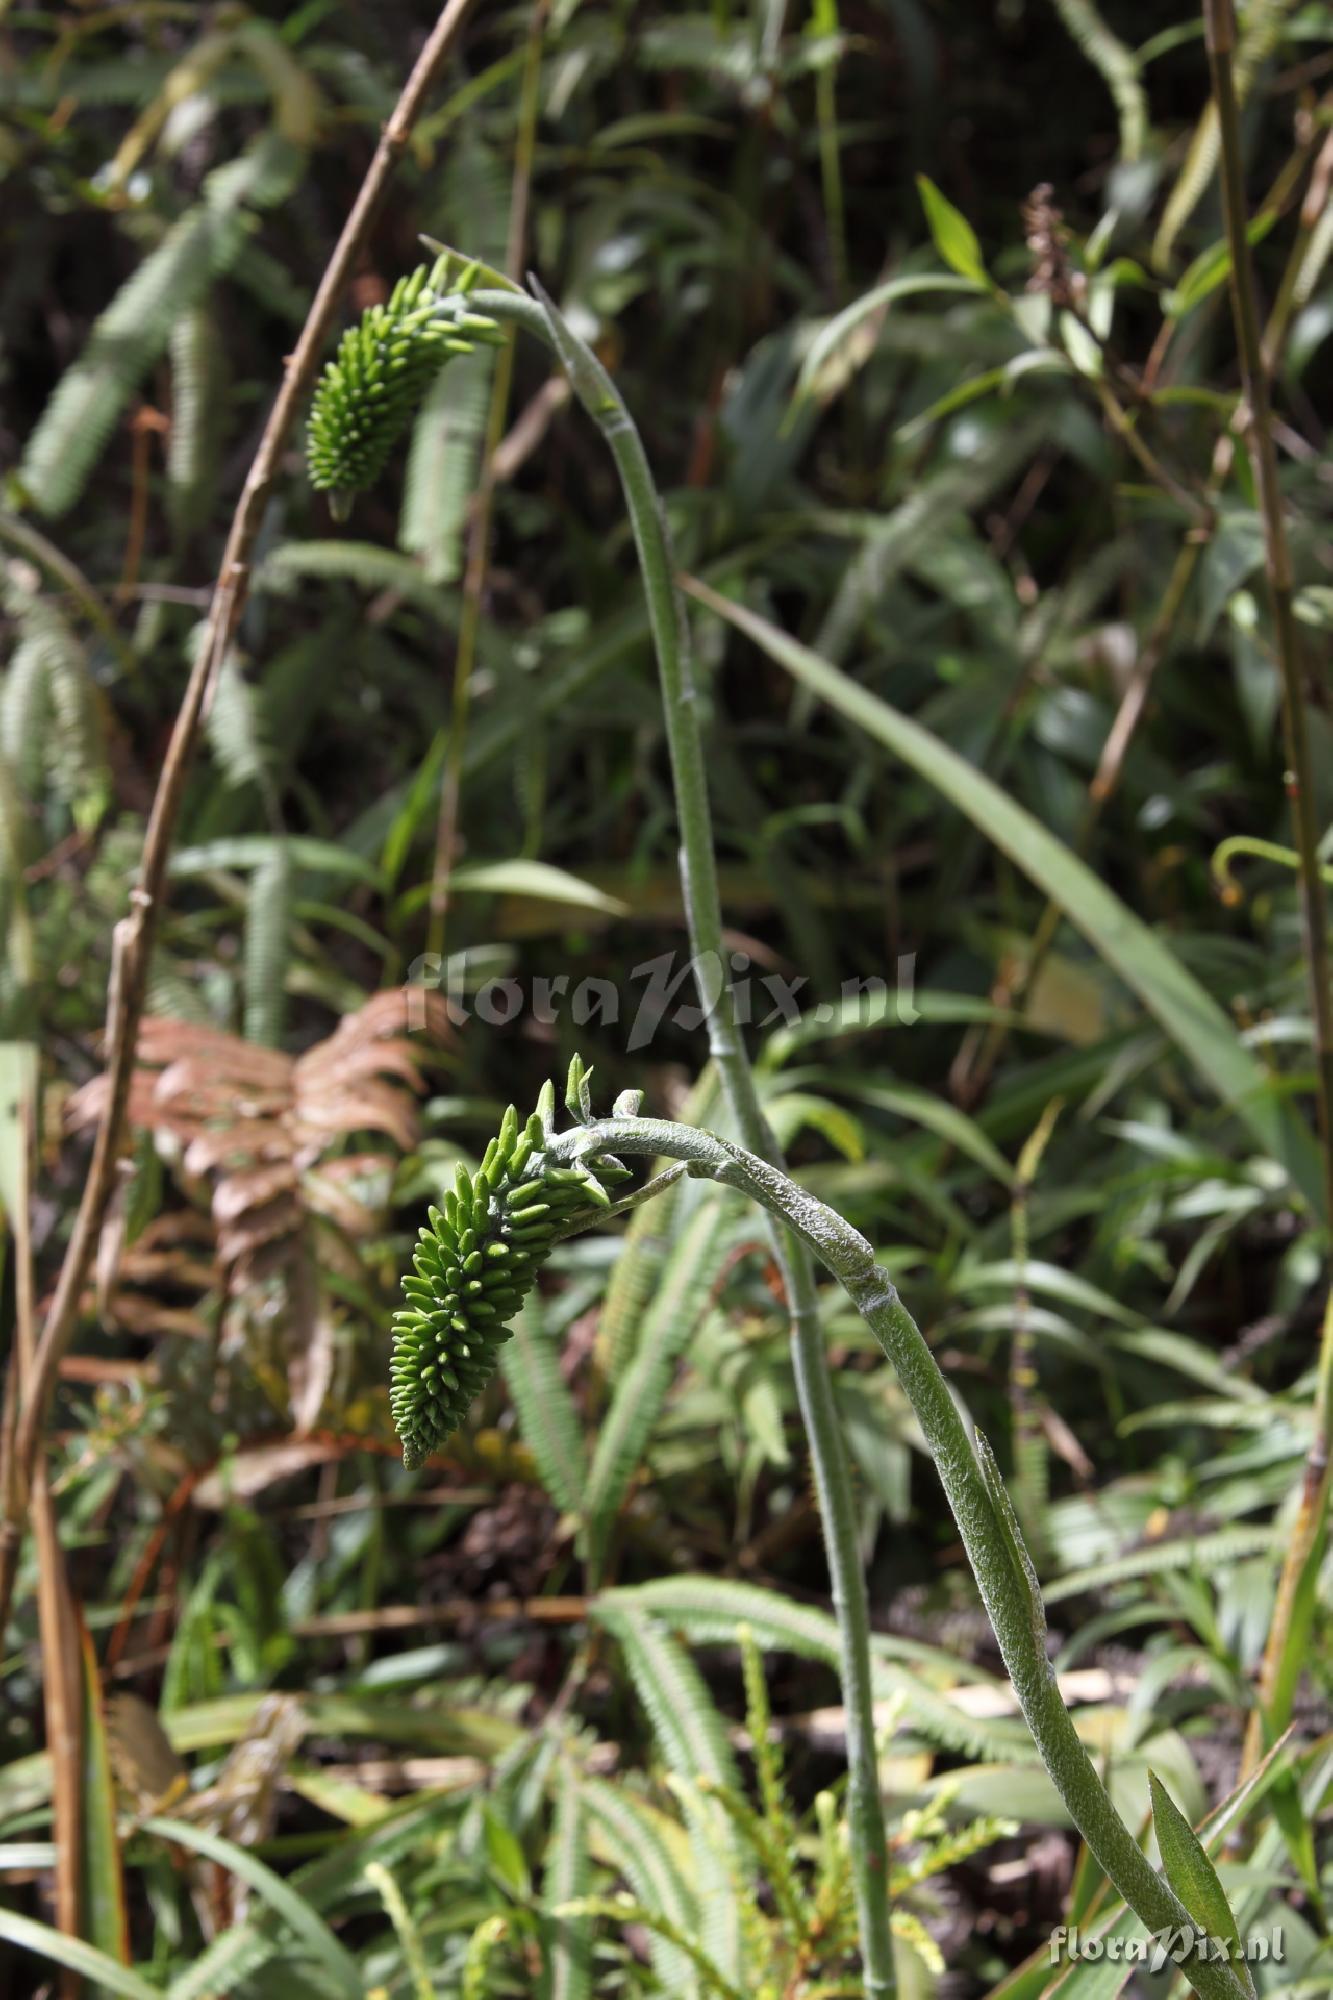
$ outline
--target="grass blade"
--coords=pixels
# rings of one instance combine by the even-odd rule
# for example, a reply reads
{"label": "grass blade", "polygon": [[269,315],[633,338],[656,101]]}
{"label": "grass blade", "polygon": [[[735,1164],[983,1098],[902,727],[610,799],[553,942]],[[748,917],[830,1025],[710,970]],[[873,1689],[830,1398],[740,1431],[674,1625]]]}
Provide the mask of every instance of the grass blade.
{"label": "grass blade", "polygon": [[[144,1831],[201,1854],[248,1883],[287,1924],[329,1976],[329,1991],[347,1995],[349,2000],[361,2000],[364,1988],[359,1966],[307,1900],[295,1888],[244,1849],[214,1833],[182,1821],[154,1816],[143,1821]],[[170,1989],[171,2000],[185,2000],[186,1995],[198,1991],[189,1972]]]}
{"label": "grass blade", "polygon": [[37,1957],[61,1966],[96,1982],[107,1991],[124,1996],[126,2000],[163,2000],[162,1989],[151,1985],[137,1974],[82,1940],[64,1935],[41,1923],[0,1907],[0,1937]]}
{"label": "grass blade", "polygon": [[751,611],[694,582],[690,593],[742,632],[798,682],[899,757],[961,811],[1049,897],[1143,1003],[1218,1097],[1242,1119],[1268,1154],[1281,1164],[1316,1216],[1323,1211],[1322,1168],[1312,1133],[1279,1097],[1219,1006],[1163,941],[1114,894],[1090,868],[979,769],[913,719],[903,715],[830,662]]}

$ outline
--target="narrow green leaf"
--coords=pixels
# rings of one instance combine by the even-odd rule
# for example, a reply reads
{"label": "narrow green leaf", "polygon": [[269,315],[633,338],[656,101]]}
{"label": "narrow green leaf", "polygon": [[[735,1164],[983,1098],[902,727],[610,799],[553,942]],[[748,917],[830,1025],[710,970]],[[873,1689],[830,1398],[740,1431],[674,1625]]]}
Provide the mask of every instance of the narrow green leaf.
{"label": "narrow green leaf", "polygon": [[1100,1593],[1112,1584],[1174,1569],[1204,1569],[1226,1567],[1254,1556],[1269,1554],[1276,1539],[1272,1527],[1230,1529],[1192,1539],[1154,1544],[1065,1575],[1045,1587],[1046,1605],[1089,1591]]}
{"label": "narrow green leaf", "polygon": [[616,916],[628,915],[627,905],[562,868],[536,860],[516,859],[464,864],[453,871],[450,880],[452,889],[529,897],[544,901],[570,904]]}
{"label": "narrow green leaf", "polygon": [[25,1107],[35,1101],[38,1053],[35,1045],[27,1042],[0,1042],[0,1226],[27,1201],[27,1176],[25,1166],[28,1128]]}
{"label": "narrow green leaf", "polygon": [[[246,871],[260,868],[270,862],[275,849],[274,835],[259,834],[224,837],[176,850],[171,859],[170,872],[175,878],[187,878],[216,871]],[[349,878],[382,888],[381,873],[374,865],[343,845],[307,836],[290,836],[284,841],[293,869]]]}
{"label": "narrow green leaf", "polygon": [[794,395],[796,402],[814,394],[823,399],[843,388],[855,368],[843,354],[864,322],[887,309],[893,303],[914,295],[944,292],[974,293],[985,288],[973,277],[935,273],[902,273],[870,289],[819,328],[803,359]]}
{"label": "narrow green leaf", "polygon": [[[364,1832],[343,1837],[329,1852],[294,1873],[290,1889],[312,1911],[336,1911],[363,1875],[367,1862],[378,1861],[390,1867],[439,1833],[443,1821],[457,1811],[456,1800],[450,1793],[433,1793],[391,1810]],[[283,1950],[284,1928],[272,1908],[256,1910],[247,1922],[219,1934],[192,1965],[180,1972],[169,1988],[168,2000],[207,2000],[234,1991],[238,1984]],[[230,1707],[228,1703],[202,1705],[200,1713]],[[233,1741],[241,1723],[226,1738],[209,1737],[209,1742]],[[329,1723],[335,1733],[343,1733],[339,1722]]]}
{"label": "narrow green leaf", "polygon": [[324,1969],[331,1991],[348,1995],[348,2000],[360,2000],[365,1988],[358,1964],[303,1895],[247,1850],[203,1828],[171,1818],[152,1816],[143,1821],[143,1830],[176,1845],[183,1846],[205,1856],[245,1882],[279,1915]]}
{"label": "narrow green leaf", "polygon": [[651,1724],[663,1761],[680,1784],[676,1789],[689,1824],[701,1910],[700,1928],[702,1945],[725,1979],[738,1975],[741,1951],[736,1839],[718,1806],[697,1788],[700,1778],[736,1791],[739,1778],[725,1726],[693,1659],[654,1619],[628,1604],[603,1601],[594,1607],[594,1614],[620,1643],[633,1683]]}
{"label": "narrow green leaf", "polygon": [[163,2000],[162,1989],[153,1985],[103,1952],[77,1938],[69,1937],[47,1926],[0,1907],[0,1938],[41,1959],[67,1967],[128,2000]]}
{"label": "narrow green leaf", "polygon": [[916,180],[928,224],[936,247],[944,261],[958,274],[977,283],[986,283],[986,273],[979,242],[969,222],[928,177],[918,173]]}
{"label": "narrow green leaf", "polygon": [[508,1891],[520,1900],[526,1900],[530,1893],[530,1878],[522,1847],[511,1827],[494,1812],[488,1808],[483,1811],[484,1842],[489,1866]]}
{"label": "narrow green leaf", "polygon": [[1097,875],[986,774],[923,727],[857,683],[837,667],[756,614],[709,591],[703,600],[801,683],[907,763],[956,806],[1056,904],[1148,1008],[1188,1060],[1287,1173],[1317,1215],[1323,1210],[1322,1169],[1312,1133],[1280,1096],[1242,1042],[1224,1012],[1164,942],[1116,896]]}
{"label": "narrow green leaf", "polygon": [[91,1638],[80,1614],[79,1619],[83,1690],[83,1723],[81,1793],[83,1923],[91,1943],[124,1966],[130,1963],[129,1935],[120,1848],[117,1833],[115,1789],[110,1762],[100,1680]]}
{"label": "narrow green leaf", "polygon": [[1248,1992],[1254,1993],[1253,1982],[1244,1959],[1238,1927],[1213,1863],[1184,1815],[1180,1811],[1154,1772],[1148,1771],[1155,1830],[1165,1875],[1186,1909],[1210,1939],[1222,1940]]}

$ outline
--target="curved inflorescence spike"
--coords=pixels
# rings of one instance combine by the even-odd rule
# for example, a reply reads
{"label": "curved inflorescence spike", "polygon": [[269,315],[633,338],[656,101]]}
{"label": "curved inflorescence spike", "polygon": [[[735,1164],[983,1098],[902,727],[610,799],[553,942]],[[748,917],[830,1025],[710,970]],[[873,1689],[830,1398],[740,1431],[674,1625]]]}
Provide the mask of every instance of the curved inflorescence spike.
{"label": "curved inflorescence spike", "polygon": [[552,1131],[553,1093],[547,1085],[538,1108],[523,1125],[511,1105],[474,1174],[459,1166],[455,1187],[420,1231],[412,1273],[403,1278],[404,1308],[395,1313],[390,1405],[408,1469],[421,1465],[459,1427],[471,1402],[492,1378],[512,1318],[557,1239],[592,1221],[610,1204],[606,1184],[625,1180],[628,1170],[608,1156],[599,1157],[596,1176],[586,1163],[559,1164],[546,1153]]}
{"label": "curved inflorescence spike", "polygon": [[477,344],[500,344],[506,335],[496,322],[471,310],[468,294],[470,271],[458,275],[447,255],[399,280],[387,302],[370,307],[357,324],[346,331],[316,390],[308,428],[308,462],[313,486],[334,492],[335,513],[352,493],[374,483],[435,374],[453,355],[470,353]]}

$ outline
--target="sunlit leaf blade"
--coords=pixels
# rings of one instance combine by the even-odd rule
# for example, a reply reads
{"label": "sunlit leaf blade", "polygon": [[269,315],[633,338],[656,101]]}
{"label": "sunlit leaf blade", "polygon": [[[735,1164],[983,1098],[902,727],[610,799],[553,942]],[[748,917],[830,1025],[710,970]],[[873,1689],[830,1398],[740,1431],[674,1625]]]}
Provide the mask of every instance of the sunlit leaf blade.
{"label": "sunlit leaf blade", "polygon": [[88,1630],[79,1616],[83,1688],[82,1781],[82,1885],[85,1929],[90,1942],[123,1965],[130,1963],[129,1932],[116,1815],[116,1799],[97,1662]]}
{"label": "sunlit leaf blade", "polygon": [[1317,1214],[1322,1208],[1322,1170],[1312,1133],[1276,1092],[1221,1009],[1163,939],[1134,914],[1096,874],[988,776],[921,725],[858,684],[848,674],[746,608],[693,585],[693,594],[740,630],[795,679],[905,762],[961,811],[1047,895],[1134,992],[1216,1094],[1241,1118]]}
{"label": "sunlit leaf blade", "polygon": [[1153,1806],[1153,1820],[1165,1874],[1186,1908],[1210,1939],[1221,1939],[1234,1955],[1232,1960],[1247,1989],[1253,1994],[1253,1983],[1243,1959],[1239,1929],[1214,1866],[1201,1842],[1154,1772],[1149,1777]]}
{"label": "sunlit leaf blade", "polygon": [[244,1848],[201,1827],[179,1820],[154,1816],[143,1821],[143,1830],[171,1843],[198,1852],[248,1884],[290,1928],[326,1972],[330,1992],[346,1994],[349,2000],[360,2000],[365,1988],[357,1964],[307,1898]]}
{"label": "sunlit leaf blade", "polygon": [[969,222],[928,177],[918,173],[917,184],[927,222],[937,249],[946,263],[961,276],[977,282],[985,282],[985,267],[977,237]]}
{"label": "sunlit leaf blade", "polygon": [[162,2000],[162,1989],[153,1985],[103,1952],[79,1939],[66,1936],[41,1923],[0,1907],[0,1938],[41,1960],[66,1967],[97,1983],[107,1992],[124,1996],[126,2000]]}

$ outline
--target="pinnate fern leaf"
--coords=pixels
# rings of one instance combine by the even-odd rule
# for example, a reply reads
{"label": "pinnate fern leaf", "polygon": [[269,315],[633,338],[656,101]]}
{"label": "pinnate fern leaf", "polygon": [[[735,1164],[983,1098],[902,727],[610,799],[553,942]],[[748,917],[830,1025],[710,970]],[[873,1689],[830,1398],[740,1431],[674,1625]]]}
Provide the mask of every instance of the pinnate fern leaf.
{"label": "pinnate fern leaf", "polygon": [[300,156],[286,141],[269,132],[239,158],[209,176],[204,199],[180,217],[132,275],[93,327],[87,348],[63,376],[28,443],[18,471],[19,483],[41,512],[52,517],[74,504],[129,398],[166,347],[175,322],[200,302],[215,278],[228,270],[247,238],[246,208],[273,206],[290,191]]}
{"label": "pinnate fern leaf", "polygon": [[285,983],[289,956],[292,907],[292,863],[288,842],[278,838],[251,877],[246,912],[244,958],[246,1039],[272,1047],[280,1046],[285,1008]]}
{"label": "pinnate fern leaf", "polygon": [[735,1219],[731,1210],[715,1197],[702,1200],[672,1249],[642,1327],[638,1348],[620,1377],[597,1438],[588,1479],[585,1508],[589,1558],[595,1569],[600,1565],[611,1528],[669,1394],[677,1362],[697,1327],[723,1263]]}
{"label": "pinnate fern leaf", "polygon": [[540,1300],[531,1292],[513,1321],[511,1337],[502,1352],[501,1363],[507,1388],[516,1409],[522,1436],[533,1454],[547,1492],[564,1513],[575,1514],[582,1509],[588,1469],[587,1450],[573,1399],[560,1371],[557,1349],[540,1324]]}

